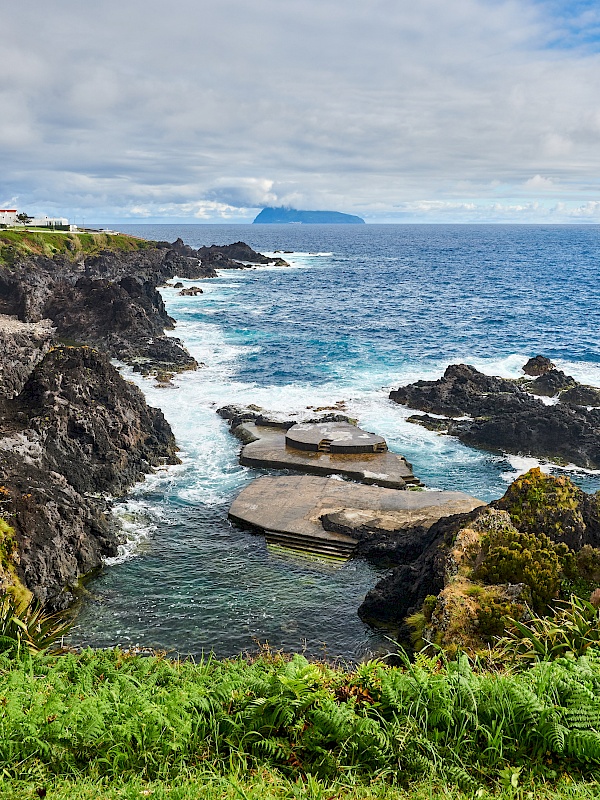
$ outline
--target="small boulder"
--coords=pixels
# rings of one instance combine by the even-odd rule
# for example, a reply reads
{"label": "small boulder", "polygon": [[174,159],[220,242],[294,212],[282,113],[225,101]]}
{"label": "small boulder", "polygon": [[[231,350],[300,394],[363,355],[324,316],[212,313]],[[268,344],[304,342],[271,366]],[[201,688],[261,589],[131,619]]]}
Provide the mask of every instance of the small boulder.
{"label": "small boulder", "polygon": [[193,286],[188,288],[183,288],[179,293],[180,296],[196,296],[203,293],[203,289],[197,286]]}
{"label": "small boulder", "polygon": [[572,388],[576,386],[576,381],[570,376],[559,370],[553,369],[537,377],[529,386],[529,391],[538,396],[552,397],[564,390]]}
{"label": "small boulder", "polygon": [[534,377],[538,377],[552,370],[556,369],[555,365],[547,358],[541,355],[537,355],[536,357],[530,358],[522,368],[525,374]]}

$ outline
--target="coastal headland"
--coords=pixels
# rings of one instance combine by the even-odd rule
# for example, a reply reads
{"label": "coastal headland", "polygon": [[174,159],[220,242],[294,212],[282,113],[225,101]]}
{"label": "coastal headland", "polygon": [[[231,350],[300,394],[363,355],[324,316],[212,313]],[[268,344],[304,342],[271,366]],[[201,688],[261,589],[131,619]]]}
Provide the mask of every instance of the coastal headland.
{"label": "coastal headland", "polygon": [[0,592],[10,591],[23,599],[33,596],[52,610],[63,609],[74,601],[80,581],[102,565],[104,557],[115,556],[121,535],[109,508],[111,496],[119,496],[156,467],[177,462],[177,448],[171,428],[160,410],[148,406],[140,390],[122,377],[109,359],[118,358],[138,371],[165,379],[179,371],[198,367],[179,339],[164,335],[176,323],[166,312],[158,287],[174,276],[195,279],[216,276],[216,269],[242,269],[248,263],[273,262],[242,243],[192,249],[179,240],[172,244],[103,233],[70,233],[0,230],[0,472],[0,513],[5,523],[0,540]]}

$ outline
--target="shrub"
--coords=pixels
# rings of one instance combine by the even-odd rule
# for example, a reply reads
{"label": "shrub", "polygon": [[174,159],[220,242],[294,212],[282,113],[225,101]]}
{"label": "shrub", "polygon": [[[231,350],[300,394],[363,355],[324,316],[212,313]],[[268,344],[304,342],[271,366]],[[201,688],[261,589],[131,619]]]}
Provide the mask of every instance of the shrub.
{"label": "shrub", "polygon": [[489,532],[482,540],[483,559],[473,572],[473,578],[488,584],[524,583],[530,589],[533,608],[540,614],[545,610],[549,602],[559,594],[562,575],[574,573],[574,556],[564,544],[555,544],[544,534],[521,533],[515,529],[505,528]]}
{"label": "shrub", "polygon": [[47,614],[40,604],[31,600],[25,604],[18,601],[13,594],[6,593],[0,599],[0,652],[13,656],[20,656],[24,650],[33,653],[55,649],[56,642],[65,635],[70,625],[63,614]]}
{"label": "shrub", "polygon": [[523,532],[545,534],[554,541],[565,542],[574,550],[580,549],[590,518],[597,515],[599,498],[585,493],[565,476],[557,477],[544,474],[539,468],[534,468],[514,481],[501,499],[493,504],[496,508],[507,511],[510,515],[516,528]]}

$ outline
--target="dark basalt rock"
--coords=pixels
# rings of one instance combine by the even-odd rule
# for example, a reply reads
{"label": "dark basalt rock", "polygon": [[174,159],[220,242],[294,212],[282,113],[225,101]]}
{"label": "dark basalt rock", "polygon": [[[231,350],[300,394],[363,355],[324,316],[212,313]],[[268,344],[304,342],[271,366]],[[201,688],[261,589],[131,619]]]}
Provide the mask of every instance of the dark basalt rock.
{"label": "dark basalt rock", "polygon": [[148,406],[141,391],[122,377],[105,356],[90,348],[59,347],[52,350],[33,371],[20,394],[6,410],[5,420],[27,418],[28,434],[39,446],[43,454],[43,462],[48,469],[60,473],[79,492],[122,494],[130,486],[161,463],[177,463],[174,436],[161,411]]}
{"label": "dark basalt rock", "polygon": [[[448,367],[442,378],[436,381],[419,381],[390,393],[390,399],[422,411],[445,415],[448,419],[447,432],[469,445],[499,451],[560,460],[590,469],[600,469],[600,410],[581,408],[565,404],[547,405],[529,393],[518,382],[484,375],[469,365],[453,365]],[[560,373],[557,378],[564,384],[566,378]]]}
{"label": "dark basalt rock", "polygon": [[538,354],[537,356],[530,358],[522,368],[525,374],[534,377],[540,376],[550,371],[556,369],[555,365],[548,358]]}
{"label": "dark basalt rock", "polygon": [[[213,264],[219,268],[240,268],[244,266],[241,262],[264,265],[271,264],[278,266],[289,266],[288,262],[281,258],[270,258],[262,254],[255,251],[244,242],[238,242],[228,245],[202,247],[197,251],[203,263],[208,263]],[[230,261],[231,266],[222,266]]]}
{"label": "dark basalt rock", "polygon": [[114,357],[136,365],[143,371],[193,369],[198,365],[179,341],[164,336],[164,331],[174,327],[175,321],[167,315],[158,287],[175,276],[191,280],[216,277],[215,268],[242,268],[240,261],[233,260],[233,256],[256,263],[272,263],[269,259],[240,242],[232,245],[193,249],[179,239],[172,244],[160,243],[130,252],[108,250],[72,261],[63,256],[52,258],[34,257],[21,261],[10,267],[0,265],[0,313],[14,315],[23,322],[35,322],[48,317],[56,327],[58,336],[80,344],[88,344],[101,349]]}
{"label": "dark basalt rock", "polygon": [[527,390],[536,395],[541,396],[553,397],[562,391],[576,386],[576,381],[570,376],[559,370],[553,369],[546,372],[527,385]]}
{"label": "dark basalt rock", "polygon": [[420,609],[423,602],[428,595],[437,595],[442,589],[444,585],[445,564],[448,551],[457,532],[480,513],[480,508],[466,514],[460,514],[442,518],[425,533],[417,529],[413,531],[415,548],[423,544],[423,549],[417,558],[395,568],[381,580],[367,594],[358,611],[360,618],[369,624],[380,625],[400,626],[400,635],[409,640],[409,629],[403,631],[401,626],[406,616]]}
{"label": "dark basalt rock", "polygon": [[176,448],[172,432],[161,411],[148,407],[140,390],[126,382],[105,356],[89,348],[60,347],[50,351],[34,369],[18,397],[1,403],[0,467],[8,501],[0,513],[15,529],[18,545],[19,563],[18,570],[23,582],[37,598],[52,608],[63,608],[73,600],[72,589],[81,577],[100,566],[102,557],[117,554],[118,530],[101,493],[121,494],[156,466],[165,463],[177,463]]}
{"label": "dark basalt rock", "polygon": [[11,398],[19,394],[31,372],[48,351],[54,343],[54,329],[49,321],[45,321],[35,324],[20,323],[12,319],[7,320],[3,318],[0,322],[0,396]]}
{"label": "dark basalt rock", "polygon": [[416,424],[420,425],[425,428],[434,431],[443,432],[447,432],[450,423],[448,419],[444,418],[433,417],[428,414],[423,414],[421,415],[413,415],[407,418],[407,421]]}
{"label": "dark basalt rock", "polygon": [[[73,601],[75,588],[82,577],[101,566],[103,557],[116,555],[120,535],[104,494],[119,495],[159,464],[177,462],[175,439],[161,411],[148,407],[140,390],[124,380],[105,356],[86,346],[51,348],[55,335],[75,343],[98,346],[109,355],[129,362],[139,371],[164,375],[198,366],[179,340],[163,333],[175,323],[167,314],[157,287],[176,275],[192,280],[216,276],[212,262],[238,267],[219,247],[213,247],[205,264],[198,252],[178,241],[174,245],[159,242],[131,252],[108,250],[93,256],[31,257],[0,268],[0,314],[15,316],[19,323],[5,317],[0,328],[1,370],[3,389],[0,393],[0,514],[14,529],[18,548],[13,558],[19,580],[51,609],[63,609]],[[260,264],[262,257],[238,243],[236,251]],[[0,568],[0,593],[3,588]]]}
{"label": "dark basalt rock", "polygon": [[600,407],[600,390],[593,387],[582,385],[577,385],[560,393],[559,402],[581,406]]}
{"label": "dark basalt rock", "polygon": [[324,530],[345,534],[358,540],[353,556],[367,559],[380,566],[390,567],[415,562],[431,543],[436,534],[431,532],[431,527],[419,526],[395,530],[385,530],[376,526],[365,525],[358,527],[350,526],[344,523],[344,515],[337,513],[325,514],[320,518]]}
{"label": "dark basalt rock", "polygon": [[458,417],[466,415],[481,416],[489,412],[491,404],[488,396],[504,394],[519,402],[528,400],[526,393],[512,381],[488,376],[467,365],[449,365],[441,379],[434,381],[420,381],[391,392],[389,396],[391,400],[419,410],[450,417]]}
{"label": "dark basalt rock", "polygon": [[193,286],[188,288],[184,288],[179,291],[179,296],[196,296],[203,293],[203,289],[197,286]]}

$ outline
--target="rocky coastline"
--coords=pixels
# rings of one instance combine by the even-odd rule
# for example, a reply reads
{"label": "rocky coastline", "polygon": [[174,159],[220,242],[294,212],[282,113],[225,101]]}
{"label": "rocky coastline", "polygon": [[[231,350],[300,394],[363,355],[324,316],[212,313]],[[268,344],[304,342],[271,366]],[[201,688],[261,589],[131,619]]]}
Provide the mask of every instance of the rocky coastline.
{"label": "rocky coastline", "polygon": [[[54,611],[72,605],[82,581],[116,553],[121,537],[109,503],[154,469],[178,462],[175,438],[161,411],[148,406],[141,391],[125,380],[109,359],[118,358],[142,373],[165,376],[198,366],[181,341],[164,333],[176,323],[167,313],[158,288],[176,277],[191,280],[214,277],[217,269],[238,269],[273,262],[242,243],[193,249],[179,240],[171,244],[136,241],[86,252],[76,240],[69,252],[9,254],[0,247],[0,518],[0,592],[11,591],[25,600],[32,596]],[[505,617],[523,618],[530,608],[560,596],[561,586],[578,581],[586,591],[600,582],[600,497],[583,493],[566,478],[552,478],[534,470],[515,482],[501,499],[489,505],[465,496],[429,502],[401,481],[393,490],[384,475],[365,476],[353,507],[340,495],[341,480],[328,487],[326,477],[269,478],[271,491],[299,497],[307,486],[317,499],[300,523],[329,546],[332,539],[339,540],[353,557],[365,558],[389,570],[364,599],[358,615],[371,625],[388,627],[403,643],[418,646],[417,640],[478,651],[502,628]],[[422,412],[410,421],[456,436],[468,445],[570,462],[589,468],[600,468],[600,390],[579,384],[540,355],[524,365],[524,377],[516,381],[487,376],[468,365],[451,365],[439,381],[420,381],[391,392],[390,399]],[[247,448],[267,436],[284,439],[293,425],[346,427],[354,423],[339,406],[281,420],[258,408],[226,407],[218,411]],[[317,453],[301,457],[304,461],[339,460],[326,474],[351,474],[350,462],[366,455]],[[375,464],[388,458],[384,450],[367,455]],[[531,554],[532,569],[516,553]],[[509,568],[501,567],[508,551],[512,553]],[[404,499],[386,506],[392,493]],[[180,290],[201,294],[200,286]],[[318,476],[320,468],[303,469]]]}
{"label": "rocky coastline", "polygon": [[[454,436],[467,445],[490,450],[551,460],[590,469],[600,469],[600,390],[582,385],[549,363],[535,377],[512,380],[484,375],[473,367],[465,364],[449,365],[441,379],[434,381],[419,381],[390,392],[390,400],[425,413],[409,417],[409,421],[442,433]],[[549,402],[543,402],[542,397],[549,398]]]}
{"label": "rocky coastline", "polygon": [[[110,509],[110,498],[124,494],[131,486],[160,465],[177,463],[177,449],[172,430],[159,409],[148,406],[140,389],[124,379],[109,359],[118,358],[144,374],[166,375],[198,366],[179,340],[164,334],[175,322],[167,315],[158,287],[175,276],[187,279],[214,277],[217,269],[238,269],[271,261],[242,243],[194,250],[181,241],[153,243],[121,236],[107,240],[104,235],[24,236],[22,244],[0,244],[0,517],[5,521],[0,538],[0,593],[10,590],[25,601],[32,596],[53,611],[72,605],[82,580],[100,566],[104,557],[116,555],[121,535]],[[49,242],[61,245],[61,252],[49,253]],[[106,246],[99,249],[96,241],[104,241]]]}

